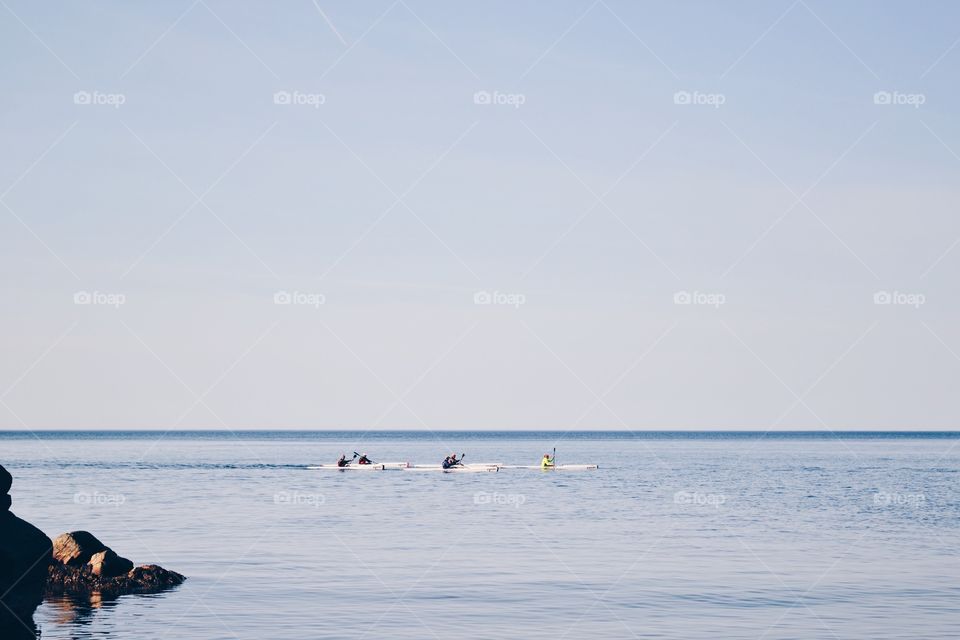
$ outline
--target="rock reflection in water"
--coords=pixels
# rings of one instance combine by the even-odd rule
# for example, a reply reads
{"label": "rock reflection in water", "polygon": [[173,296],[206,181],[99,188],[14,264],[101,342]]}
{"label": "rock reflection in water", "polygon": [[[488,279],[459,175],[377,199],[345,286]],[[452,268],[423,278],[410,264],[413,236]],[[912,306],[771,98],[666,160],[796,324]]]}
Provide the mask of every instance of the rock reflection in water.
{"label": "rock reflection in water", "polygon": [[104,596],[98,591],[85,596],[62,596],[46,600],[54,613],[53,622],[65,625],[89,625],[99,609],[111,609],[117,605],[118,596]]}

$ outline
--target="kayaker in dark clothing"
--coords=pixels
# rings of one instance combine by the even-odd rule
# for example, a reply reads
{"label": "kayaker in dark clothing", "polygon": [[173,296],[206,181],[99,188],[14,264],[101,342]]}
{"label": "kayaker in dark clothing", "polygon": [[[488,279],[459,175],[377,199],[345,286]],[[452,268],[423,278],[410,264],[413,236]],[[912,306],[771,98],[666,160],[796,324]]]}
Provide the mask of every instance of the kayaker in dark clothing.
{"label": "kayaker in dark clothing", "polygon": [[445,458],[441,466],[444,469],[448,469],[456,466],[462,463],[462,455],[461,459],[457,459],[456,454],[451,454]]}
{"label": "kayaker in dark clothing", "polygon": [[337,462],[337,466],[340,467],[345,467],[349,465],[352,461],[353,460],[347,460],[345,456],[345,454],[341,454],[341,455]]}

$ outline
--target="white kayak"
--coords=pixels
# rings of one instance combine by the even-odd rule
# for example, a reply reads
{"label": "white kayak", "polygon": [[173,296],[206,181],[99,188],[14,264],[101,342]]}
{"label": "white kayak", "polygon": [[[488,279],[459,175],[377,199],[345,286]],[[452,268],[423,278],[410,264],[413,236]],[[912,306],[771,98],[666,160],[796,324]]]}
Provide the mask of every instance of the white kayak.
{"label": "white kayak", "polygon": [[495,465],[460,465],[444,469],[441,465],[413,465],[402,469],[405,471],[409,471],[453,473],[471,473],[498,472],[500,467]]}
{"label": "white kayak", "polygon": [[[502,463],[488,462],[482,463],[464,463],[456,465],[454,468],[480,468],[499,467],[503,467]],[[411,464],[407,466],[412,469],[442,469],[442,464]]]}
{"label": "white kayak", "polygon": [[352,464],[342,467],[335,464],[325,464],[309,466],[306,469],[313,470],[362,470],[371,471],[394,470],[405,468],[410,464],[406,462],[388,462],[386,463],[378,463],[361,465],[357,464]]}
{"label": "white kayak", "polygon": [[502,465],[501,468],[508,469],[520,469],[541,470],[550,471],[548,470],[565,471],[577,471],[598,469],[598,465],[592,464],[563,464],[546,467],[542,467],[541,465]]}

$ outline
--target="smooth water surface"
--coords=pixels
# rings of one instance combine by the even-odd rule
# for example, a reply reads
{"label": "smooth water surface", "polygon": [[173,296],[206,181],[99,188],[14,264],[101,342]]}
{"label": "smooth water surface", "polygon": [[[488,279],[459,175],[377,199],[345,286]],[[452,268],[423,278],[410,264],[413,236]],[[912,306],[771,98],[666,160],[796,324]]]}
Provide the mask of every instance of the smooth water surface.
{"label": "smooth water surface", "polygon": [[[186,583],[172,592],[100,602],[46,602],[35,616],[44,638],[340,638],[357,633],[394,638],[631,638],[955,637],[960,626],[958,546],[960,445],[957,435],[917,437],[750,437],[709,434],[641,438],[548,434],[244,434],[159,435],[62,433],[42,436],[0,434],[0,461],[14,474],[13,511],[53,536],[68,530],[87,529],[135,563],[157,563],[190,576]],[[467,461],[533,464],[555,444],[560,463],[600,463],[599,471],[567,473],[513,470],[479,474],[308,471],[306,465],[333,461],[339,452],[365,451],[376,460],[436,463],[451,450],[467,452]]]}

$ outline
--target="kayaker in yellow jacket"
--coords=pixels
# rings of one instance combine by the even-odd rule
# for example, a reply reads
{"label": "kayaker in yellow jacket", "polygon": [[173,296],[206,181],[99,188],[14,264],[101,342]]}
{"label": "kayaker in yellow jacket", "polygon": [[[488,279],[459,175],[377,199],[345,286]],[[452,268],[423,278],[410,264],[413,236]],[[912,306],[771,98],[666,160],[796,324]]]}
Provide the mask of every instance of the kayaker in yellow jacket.
{"label": "kayaker in yellow jacket", "polygon": [[544,469],[550,468],[554,466],[554,460],[549,453],[545,453],[541,461],[541,468]]}

